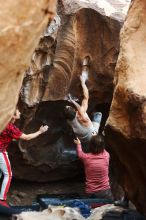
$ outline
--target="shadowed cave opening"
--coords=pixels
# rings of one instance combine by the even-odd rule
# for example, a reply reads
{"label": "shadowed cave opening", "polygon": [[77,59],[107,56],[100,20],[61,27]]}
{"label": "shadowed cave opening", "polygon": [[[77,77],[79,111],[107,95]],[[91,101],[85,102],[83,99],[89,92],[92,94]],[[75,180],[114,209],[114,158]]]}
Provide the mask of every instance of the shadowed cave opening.
{"label": "shadowed cave opening", "polygon": [[[76,148],[73,142],[74,134],[70,126],[69,126],[64,118],[63,110],[65,105],[71,104],[67,101],[61,101],[51,101],[43,102],[39,104],[32,121],[24,128],[24,132],[29,133],[34,127],[37,128],[42,124],[46,124],[50,127],[46,134],[44,134],[42,138],[38,139],[36,143],[35,139],[28,142],[22,141],[18,144],[17,142],[13,142],[9,150],[9,153],[15,179],[13,180],[12,185],[10,192],[9,200],[15,204],[22,204],[28,202],[24,195],[24,197],[20,198],[19,191],[18,189],[20,188],[20,195],[24,189],[24,194],[30,193],[30,197],[28,201],[29,202],[33,201],[36,195],[42,193],[42,194],[49,193],[72,193],[77,192],[80,194],[84,194],[84,183],[85,179],[83,166],[81,162],[78,158],[76,154]],[[108,104],[96,104],[93,109],[89,109],[88,114],[92,120],[92,113],[96,111],[101,111],[103,116],[100,128],[100,132],[102,132],[107,118],[108,117],[110,105]],[[20,129],[26,116],[22,112],[22,116],[19,122]],[[27,148],[27,153],[22,153],[20,149],[24,149]],[[31,190],[32,186],[36,190]],[[19,168],[17,167],[18,162],[19,160]],[[18,145],[21,145],[21,148],[19,149]]]}

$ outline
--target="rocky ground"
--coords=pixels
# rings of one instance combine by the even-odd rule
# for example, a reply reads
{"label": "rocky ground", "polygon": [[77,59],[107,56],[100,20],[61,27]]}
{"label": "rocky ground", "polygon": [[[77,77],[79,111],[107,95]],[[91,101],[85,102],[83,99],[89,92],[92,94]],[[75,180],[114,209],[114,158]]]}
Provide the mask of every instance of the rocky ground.
{"label": "rocky ground", "polygon": [[34,203],[36,200],[37,195],[44,194],[49,194],[68,193],[79,193],[80,195],[84,194],[84,183],[80,181],[71,180],[65,181],[54,182],[44,183],[28,182],[20,181],[16,181],[16,180],[12,182],[12,183],[8,197],[8,202],[9,202],[15,205],[31,205],[33,201]]}
{"label": "rocky ground", "polygon": [[[54,182],[42,183],[30,182],[14,180],[12,182],[8,196],[8,198],[7,202],[13,205],[21,205],[19,206],[31,205],[36,202],[36,199],[38,195],[47,194],[64,194],[64,193],[68,194],[77,193],[82,196],[84,195],[84,181],[79,179],[73,180],[75,179],[70,179],[70,180]],[[106,205],[108,206],[104,206],[100,209],[93,212],[90,217],[89,220],[100,219],[103,212],[110,210],[117,214],[121,220],[123,218],[120,218],[124,209],[122,209],[113,205]],[[11,218],[7,216],[0,215],[0,220],[10,220]],[[130,209],[135,209],[135,208],[130,202]]]}

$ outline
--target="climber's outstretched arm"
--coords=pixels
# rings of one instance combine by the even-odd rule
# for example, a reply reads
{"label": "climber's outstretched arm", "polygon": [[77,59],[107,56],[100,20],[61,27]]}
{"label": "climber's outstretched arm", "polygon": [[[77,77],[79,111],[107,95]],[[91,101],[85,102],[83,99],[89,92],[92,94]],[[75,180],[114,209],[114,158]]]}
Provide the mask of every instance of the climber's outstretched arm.
{"label": "climber's outstretched arm", "polygon": [[80,78],[83,91],[83,99],[81,105],[81,107],[85,114],[86,110],[87,112],[88,106],[89,96],[89,92],[87,87],[85,83],[85,81],[82,77],[82,75]]}

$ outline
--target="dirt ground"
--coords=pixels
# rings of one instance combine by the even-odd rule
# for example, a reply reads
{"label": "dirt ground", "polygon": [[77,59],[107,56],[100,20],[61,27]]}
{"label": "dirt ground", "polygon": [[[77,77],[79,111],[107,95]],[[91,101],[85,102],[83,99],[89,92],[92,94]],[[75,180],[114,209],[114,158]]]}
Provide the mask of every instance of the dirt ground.
{"label": "dirt ground", "polygon": [[69,193],[77,193],[81,195],[85,194],[84,193],[84,185],[83,181],[79,181],[73,180],[71,178],[71,180],[56,182],[43,183],[29,182],[14,180],[12,182],[8,196],[7,202],[11,203],[15,205],[31,205],[33,201],[34,203],[36,200],[37,195],[44,194],[50,194]]}
{"label": "dirt ground", "polygon": [[[36,198],[38,195],[47,194],[63,194],[68,193],[66,194],[73,193],[77,193],[82,196],[85,195],[84,188],[84,182],[83,180],[71,179],[71,180],[55,182],[43,183],[30,182],[14,180],[12,182],[8,196],[7,202],[11,204],[12,205],[20,206],[31,205],[36,202]],[[0,215],[0,220],[9,220],[12,218],[11,217]],[[130,208],[135,209],[135,208],[132,203],[130,206]]]}

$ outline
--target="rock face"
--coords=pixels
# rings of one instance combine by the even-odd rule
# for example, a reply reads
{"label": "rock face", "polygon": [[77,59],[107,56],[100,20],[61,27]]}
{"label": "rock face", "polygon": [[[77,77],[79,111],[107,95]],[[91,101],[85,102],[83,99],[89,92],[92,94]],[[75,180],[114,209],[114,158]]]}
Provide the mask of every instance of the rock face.
{"label": "rock face", "polygon": [[111,0],[101,0],[103,1],[97,0],[81,0],[79,1],[75,0],[69,1],[71,0],[63,0],[63,4],[65,9],[68,14],[77,12],[79,9],[84,8],[89,8],[90,5],[90,8],[95,10],[97,11],[104,16],[107,16],[120,21],[120,20],[122,21],[124,20],[126,15],[127,15],[127,11],[129,7],[130,0],[119,0],[115,1]]}
{"label": "rock face", "polygon": [[[123,208],[114,206],[113,204],[106,204],[108,205],[104,205],[100,207],[93,209],[92,208],[91,215],[86,219],[89,220],[97,220],[110,219],[114,218],[113,219],[115,218],[116,215],[116,218],[121,219],[123,219],[122,213],[124,210]],[[112,213],[111,215],[109,214],[109,217],[108,214],[109,213]],[[114,213],[115,215],[114,217]]]}
{"label": "rock face", "polygon": [[[33,55],[31,65],[24,80],[23,89],[21,97],[28,106],[33,106],[41,101],[56,100],[64,99],[68,92],[70,92],[77,96],[82,92],[79,88],[78,76],[81,72],[81,66],[83,58],[87,55],[91,57],[89,84],[89,90],[95,94],[99,93],[97,103],[106,102],[110,102],[112,94],[112,84],[114,69],[118,53],[118,38],[122,16],[125,17],[126,13],[126,9],[129,5],[129,1],[117,1],[116,5],[113,1],[103,1],[103,5],[98,1],[88,1],[82,0],[78,1],[62,0],[59,5],[59,15],[61,18],[61,27],[59,28],[60,24],[59,17],[56,17],[52,23],[52,30],[47,32],[44,38],[41,38],[40,42]],[[109,85],[103,87],[109,87],[104,91],[101,81]],[[113,15],[118,13],[118,18]],[[94,91],[96,87],[98,91]]]}
{"label": "rock face", "polygon": [[[76,155],[75,148],[73,141],[74,136],[71,130],[67,124],[63,116],[63,109],[66,103],[65,101],[58,101],[54,102],[44,102],[40,104],[35,114],[35,116],[23,129],[25,133],[31,133],[37,130],[42,124],[46,124],[49,126],[49,130],[44,134],[35,139],[27,142],[25,141],[19,141],[19,149],[17,143],[18,142],[13,142],[9,149],[9,153],[11,160],[13,168],[13,174],[16,178],[23,179],[40,182],[57,180],[74,177],[81,173],[81,165],[78,160]],[[20,127],[26,123],[27,119],[21,118],[19,126]],[[23,115],[25,118],[25,113]]]}
{"label": "rock face", "polygon": [[[55,17],[50,26],[46,29],[45,36],[41,38],[38,46],[33,54],[30,67],[27,72],[23,82],[19,104],[22,115],[21,121],[19,123],[19,127],[26,133],[32,132],[36,131],[42,123],[47,124],[50,128],[47,133],[34,140],[27,142],[19,142],[19,148],[13,147],[12,155],[11,159],[13,167],[13,175],[18,178],[36,181],[48,181],[74,177],[82,171],[78,168],[79,163],[76,157],[75,147],[73,143],[74,136],[72,131],[65,121],[63,114],[64,105],[67,104],[66,97],[69,93],[80,101],[82,98],[82,92],[79,78],[82,68],[82,61],[85,56],[89,56],[91,61],[89,71],[89,79],[87,83],[90,92],[89,115],[94,111],[102,111],[103,115],[103,125],[108,115],[108,109],[112,99],[114,70],[117,59],[119,47],[119,34],[121,23],[118,21],[105,16],[90,8],[90,2],[87,8],[83,8],[73,14],[67,14],[60,2],[59,9],[59,16]],[[17,161],[13,159],[15,154],[17,154]]]}
{"label": "rock face", "polygon": [[134,209],[128,208],[130,209],[127,209],[120,207],[117,206],[117,207],[112,204],[108,204],[100,207],[96,208],[91,211],[91,215],[86,219],[89,220],[103,220],[107,219],[108,220],[113,219],[117,219],[121,220],[126,219],[133,219],[138,220],[136,219],[145,220],[145,217],[143,216]]}
{"label": "rock face", "polygon": [[17,103],[22,82],[24,76],[24,72],[30,63],[30,59],[35,48],[38,42],[40,36],[43,30],[47,24],[48,20],[55,12],[55,6],[56,1],[50,0],[39,0],[37,3],[32,0],[28,0],[24,1],[20,0],[13,1],[9,0],[7,1],[3,1],[1,5],[0,22],[0,44],[1,48],[0,55],[0,66],[1,70],[0,75],[0,104],[1,108],[0,113],[0,131],[5,127],[14,112],[16,104]]}
{"label": "rock face", "polygon": [[146,79],[145,46],[144,40],[146,37],[146,2],[143,0],[134,0],[130,9],[126,20],[122,29],[120,38],[121,42],[120,52],[116,68],[115,87],[112,104],[109,117],[106,128],[106,133],[112,155],[115,162],[115,166],[118,171],[117,175],[119,181],[127,193],[131,201],[135,204],[139,211],[146,215],[146,186],[145,188],[146,176],[145,168],[146,166],[146,149],[145,151],[146,143]]}

